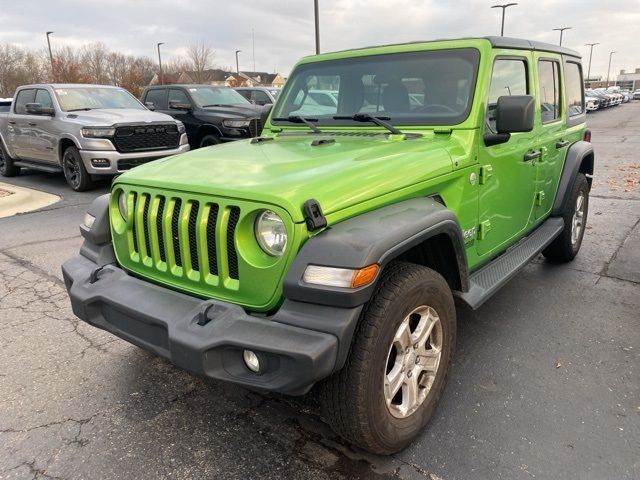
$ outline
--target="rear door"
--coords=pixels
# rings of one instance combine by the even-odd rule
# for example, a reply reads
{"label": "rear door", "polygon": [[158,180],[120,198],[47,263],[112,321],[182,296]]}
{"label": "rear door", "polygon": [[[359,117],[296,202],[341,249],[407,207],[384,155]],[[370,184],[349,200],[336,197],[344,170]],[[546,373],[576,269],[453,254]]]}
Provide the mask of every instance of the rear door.
{"label": "rear door", "polygon": [[31,130],[35,127],[29,124],[32,123],[32,116],[26,113],[26,104],[35,102],[36,89],[23,89],[17,92],[13,107],[13,114],[9,115],[8,122],[8,141],[11,145],[12,154],[17,158],[22,159],[29,159],[31,147]]}
{"label": "rear door", "polygon": [[[46,115],[38,115],[28,114],[31,118],[29,124],[32,128],[29,130],[30,138],[30,144],[28,154],[29,158],[49,163],[58,164],[57,146],[54,117]],[[34,103],[40,104],[44,108],[55,108],[50,93],[44,89],[37,89],[35,96]]]}

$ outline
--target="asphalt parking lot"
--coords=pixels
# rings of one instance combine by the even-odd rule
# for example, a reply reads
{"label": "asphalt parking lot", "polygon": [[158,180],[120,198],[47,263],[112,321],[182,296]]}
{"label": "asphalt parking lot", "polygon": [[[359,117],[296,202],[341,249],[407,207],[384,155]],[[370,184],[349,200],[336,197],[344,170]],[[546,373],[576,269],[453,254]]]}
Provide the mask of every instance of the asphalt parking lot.
{"label": "asphalt parking lot", "polygon": [[0,219],[0,479],[223,478],[297,479],[384,478],[421,479],[640,479],[640,238],[640,101],[589,114],[597,162],[586,236],[581,253],[571,265],[555,266],[538,259],[478,311],[458,311],[458,350],[449,381],[436,416],[418,440],[406,450],[390,458],[373,457],[345,444],[317,417],[313,394],[298,399],[261,395],[231,386],[194,377],[115,337],[79,322],[72,314],[61,278],[60,263],[77,252],[81,241],[77,227],[88,204],[108,186],[81,195],[68,190],[61,176],[33,173],[5,181],[62,195],[63,200],[41,211]]}

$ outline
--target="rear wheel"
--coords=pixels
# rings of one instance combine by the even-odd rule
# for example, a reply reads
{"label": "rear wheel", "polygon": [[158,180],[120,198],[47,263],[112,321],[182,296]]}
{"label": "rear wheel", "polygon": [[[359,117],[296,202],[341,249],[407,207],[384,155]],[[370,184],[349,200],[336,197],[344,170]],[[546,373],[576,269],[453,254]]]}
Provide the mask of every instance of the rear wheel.
{"label": "rear wheel", "polygon": [[564,230],[542,253],[549,261],[557,263],[564,263],[573,260],[579,251],[583,239],[587,221],[589,194],[589,187],[588,182],[584,174],[579,173],[574,183],[570,197],[563,213],[564,225]]}
{"label": "rear wheel", "polygon": [[12,177],[18,175],[20,172],[20,167],[15,166],[12,159],[9,156],[2,145],[0,145],[0,175],[7,177]]}
{"label": "rear wheel", "polygon": [[324,417],[337,433],[356,445],[377,454],[392,454],[407,446],[422,430],[434,413],[443,390],[454,351],[456,322],[453,298],[446,281],[437,272],[422,266],[399,262],[390,265],[384,272],[373,297],[363,310],[345,367],[324,382],[320,387],[321,403]]}
{"label": "rear wheel", "polygon": [[94,182],[84,166],[82,159],[77,148],[73,146],[71,146],[64,151],[63,158],[63,170],[67,183],[73,190],[81,192],[93,188]]}

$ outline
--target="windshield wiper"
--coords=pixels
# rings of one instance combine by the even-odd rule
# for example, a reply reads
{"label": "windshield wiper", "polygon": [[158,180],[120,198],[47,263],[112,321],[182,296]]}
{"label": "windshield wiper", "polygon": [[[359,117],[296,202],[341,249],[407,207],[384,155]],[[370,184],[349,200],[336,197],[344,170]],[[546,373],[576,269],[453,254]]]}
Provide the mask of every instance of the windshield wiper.
{"label": "windshield wiper", "polygon": [[280,121],[287,121],[293,123],[303,123],[315,133],[320,134],[324,133],[314,124],[319,120],[315,118],[306,118],[301,116],[295,115],[291,115],[283,118],[274,118],[271,120]]}
{"label": "windshield wiper", "polygon": [[83,108],[79,108],[67,110],[67,112],[83,111],[87,111],[95,109],[90,107],[85,107]]}
{"label": "windshield wiper", "polygon": [[387,122],[391,117],[379,116],[373,116],[369,114],[365,113],[355,113],[357,114],[342,116],[338,115],[333,117],[333,119],[340,120],[351,120],[359,122],[371,122],[383,127],[393,134],[402,134],[402,132],[394,126]]}

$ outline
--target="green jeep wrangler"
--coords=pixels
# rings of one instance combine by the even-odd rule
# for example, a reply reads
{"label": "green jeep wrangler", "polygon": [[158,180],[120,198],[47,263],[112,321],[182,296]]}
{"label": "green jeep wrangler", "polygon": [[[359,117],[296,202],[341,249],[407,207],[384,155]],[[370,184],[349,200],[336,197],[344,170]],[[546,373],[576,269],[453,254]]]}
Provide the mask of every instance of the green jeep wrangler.
{"label": "green jeep wrangler", "polygon": [[79,318],[154,353],[191,372],[261,390],[301,396],[316,385],[324,417],[342,437],[373,453],[388,454],[408,446],[434,414],[453,358],[456,334],[456,303],[476,309],[540,252],[551,262],[568,262],[576,256],[584,236],[594,157],[586,124],[580,54],[564,47],[511,38],[491,37],[382,46],[304,57],[294,69],[260,137],[202,149],[143,165],[116,178],[110,194],[95,199],[80,229],[85,240],[79,255],[62,266],[74,313]]}

